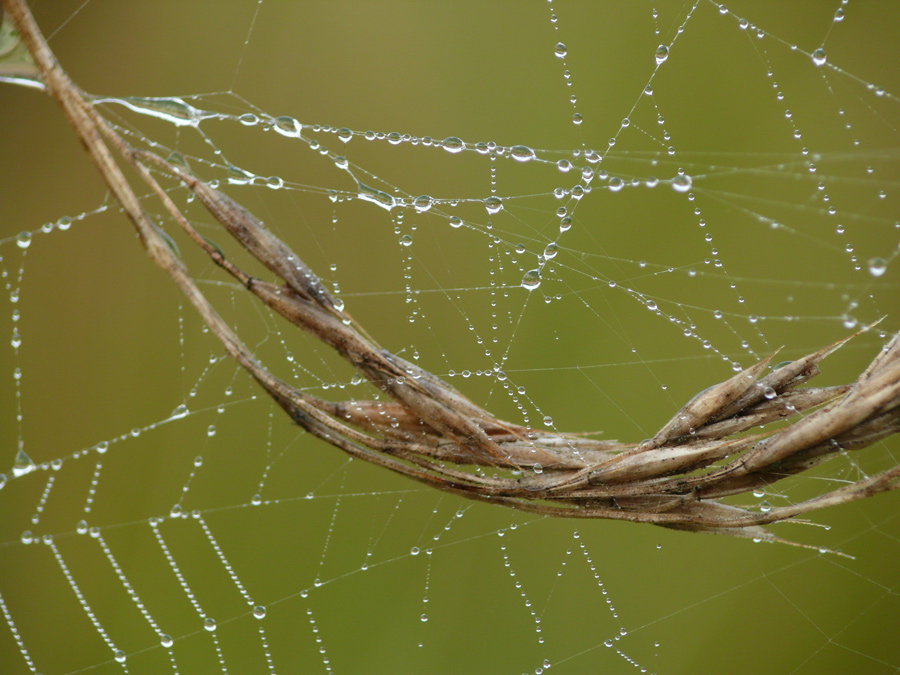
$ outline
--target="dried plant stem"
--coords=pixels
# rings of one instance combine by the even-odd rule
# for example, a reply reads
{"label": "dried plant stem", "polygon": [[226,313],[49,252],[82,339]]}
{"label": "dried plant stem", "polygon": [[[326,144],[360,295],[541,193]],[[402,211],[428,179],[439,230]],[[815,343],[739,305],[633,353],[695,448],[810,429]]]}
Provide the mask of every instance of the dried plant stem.
{"label": "dried plant stem", "polygon": [[[839,387],[799,388],[818,373],[818,362],[843,344],[844,340],[766,374],[771,356],[700,394],[685,405],[652,439],[638,444],[621,444],[538,430],[497,419],[442,380],[382,348],[348,316],[296,254],[242,206],[207,183],[149,152],[132,149],[106,122],[59,66],[22,0],[2,0],[50,93],[59,103],[109,187],[133,223],[150,258],[169,274],[228,352],[301,427],[346,452],[445,491],[530,512],[558,516],[617,519],[777,541],[764,525],[900,487],[900,466],[797,504],[759,512],[724,504],[721,498],[765,487],[786,476],[801,473],[839,452],[861,448],[900,430],[900,336],[889,341],[855,383]],[[270,309],[333,348],[390,400],[329,402],[298,391],[266,369],[220,317],[152,223],[112,155],[111,147],[133,168],[183,230],[218,265]],[[180,180],[235,239],[281,281],[275,284],[247,275],[193,229],[156,180],[158,173]],[[795,422],[764,433],[743,436],[748,430],[787,418]],[[491,477],[480,467],[492,467]]]}

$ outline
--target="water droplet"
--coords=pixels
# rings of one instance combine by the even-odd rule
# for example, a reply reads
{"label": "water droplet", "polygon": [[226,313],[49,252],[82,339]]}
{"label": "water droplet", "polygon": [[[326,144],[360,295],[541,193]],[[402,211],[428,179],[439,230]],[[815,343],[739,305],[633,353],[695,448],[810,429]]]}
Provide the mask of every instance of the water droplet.
{"label": "water droplet", "polygon": [[553,419],[551,416],[547,415],[548,416],[544,416],[542,421],[545,426],[552,427],[554,422],[553,423]]}
{"label": "water droplet", "polygon": [[423,623],[428,621],[428,617],[427,614],[423,613],[420,618],[420,619]]}
{"label": "water droplet", "polygon": [[263,619],[266,615],[266,607],[258,605],[253,608],[252,613],[255,619]]}
{"label": "water droplet", "polygon": [[161,646],[168,649],[172,647],[174,642],[172,637],[167,634],[162,634],[160,637],[160,642]]}
{"label": "water droplet", "polygon": [[455,216],[451,216],[449,219],[449,223],[451,227],[455,228],[459,228],[462,226],[463,222],[459,217]]}
{"label": "water droplet", "polygon": [[484,202],[485,207],[488,213],[492,215],[498,213],[503,207],[502,200],[498,197],[492,196],[485,199]]}
{"label": "water droplet", "polygon": [[873,257],[868,262],[868,269],[870,274],[874,277],[879,277],[885,274],[888,264],[884,258],[878,257]]}
{"label": "water droplet", "polygon": [[36,469],[34,462],[31,459],[21,448],[16,454],[12,468],[12,473],[14,477],[20,477],[25,475]]}
{"label": "water droplet", "polygon": [[818,67],[822,66],[826,63],[827,59],[825,52],[823,48],[818,48],[812,52],[811,57],[814,64]]}
{"label": "water droplet", "polygon": [[671,183],[674,190],[683,193],[689,191],[692,185],[692,179],[689,175],[683,174],[678,174],[673,178]]}
{"label": "water droplet", "polygon": [[521,162],[526,162],[535,159],[535,154],[534,150],[527,146],[521,145],[515,145],[510,148],[510,156],[515,160]]}
{"label": "water droplet", "polygon": [[384,192],[368,186],[362,183],[358,183],[358,198],[375,204],[386,210],[391,211],[396,205],[396,200],[390,195]]}
{"label": "water droplet", "polygon": [[212,618],[208,617],[204,620],[203,625],[204,629],[210,632],[216,631],[216,621]]}
{"label": "water droplet", "polygon": [[413,205],[416,211],[420,213],[428,211],[432,207],[433,201],[432,197],[426,195],[422,195],[415,198],[413,202]]}
{"label": "water droplet", "polygon": [[32,238],[31,233],[27,231],[23,231],[17,235],[16,242],[19,248],[26,249],[30,245]]}
{"label": "water droplet", "polygon": [[116,650],[114,653],[114,658],[116,662],[121,663],[126,663],[126,655],[124,651],[120,650]]}
{"label": "water droplet", "polygon": [[460,153],[466,148],[465,143],[460,138],[451,136],[444,139],[441,144],[445,151],[454,154]]}
{"label": "water droplet", "polygon": [[547,244],[544,250],[544,255],[545,259],[549,260],[553,258],[557,255],[558,250],[558,246],[555,242],[551,242]]}
{"label": "water droplet", "polygon": [[663,63],[667,60],[669,53],[669,48],[665,45],[660,45],[657,49],[655,53],[655,59],[658,66]]}
{"label": "water droplet", "polygon": [[541,280],[540,270],[537,269],[533,269],[526,272],[522,277],[521,284],[525,289],[531,291],[536,289],[540,286]]}
{"label": "water droplet", "polygon": [[560,58],[564,58],[567,53],[567,48],[565,44],[559,41],[554,48],[554,53],[556,57]]}
{"label": "water droplet", "polygon": [[412,245],[413,241],[412,237],[407,234],[400,237],[399,242],[402,246],[407,247]]}
{"label": "water droplet", "polygon": [[774,388],[770,386],[766,386],[763,391],[764,397],[769,400],[776,398],[777,394]]}
{"label": "water droplet", "polygon": [[351,130],[345,127],[338,130],[337,135],[340,140],[345,143],[349,142],[352,138],[353,135]]}
{"label": "water droplet", "polygon": [[116,103],[124,106],[138,113],[158,118],[178,126],[195,126],[204,119],[218,115],[200,110],[186,103],[183,99],[175,97],[157,98],[127,97],[129,98],[109,98],[95,99],[93,103]]}
{"label": "water droplet", "polygon": [[189,412],[187,406],[182,404],[177,406],[170,416],[170,419],[177,419],[184,418]]}
{"label": "water droplet", "polygon": [[543,470],[543,466],[539,463],[535,463],[532,468],[534,473],[537,474],[542,474]]}
{"label": "water droplet", "polygon": [[275,131],[284,136],[289,137],[295,137],[299,138],[301,134],[301,125],[297,120],[289,116],[280,116],[273,121],[273,127]]}
{"label": "water droplet", "polygon": [[235,185],[245,185],[251,183],[256,176],[250,172],[233,165],[229,165],[227,172],[227,183]]}

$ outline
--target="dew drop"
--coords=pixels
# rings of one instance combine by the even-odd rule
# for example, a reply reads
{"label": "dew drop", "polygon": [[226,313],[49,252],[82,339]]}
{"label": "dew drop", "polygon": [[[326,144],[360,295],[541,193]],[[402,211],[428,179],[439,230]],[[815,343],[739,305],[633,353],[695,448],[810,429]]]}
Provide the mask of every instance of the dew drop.
{"label": "dew drop", "polygon": [[444,150],[452,154],[456,154],[462,152],[466,147],[464,142],[460,138],[451,136],[444,139],[441,144]]}
{"label": "dew drop", "polygon": [[18,247],[24,249],[28,248],[32,240],[32,234],[27,231],[23,231],[18,234],[16,238],[16,242]]}
{"label": "dew drop", "polygon": [[537,289],[540,286],[541,280],[540,270],[536,269],[532,269],[527,271],[523,276],[521,282],[522,287],[530,291]]}
{"label": "dew drop", "polygon": [[559,41],[554,48],[554,53],[556,57],[560,58],[564,58],[567,54],[567,48],[565,44]]}
{"label": "dew drop", "polygon": [[535,154],[534,150],[527,146],[521,145],[515,145],[510,148],[510,156],[515,160],[519,162],[526,162],[535,159]]}
{"label": "dew drop", "polygon": [[299,138],[301,134],[301,125],[297,120],[289,116],[283,116],[276,118],[273,122],[273,127],[275,131],[284,136],[289,137],[295,137]]}
{"label": "dew drop", "polygon": [[485,199],[484,202],[485,207],[488,213],[492,215],[498,213],[503,207],[501,198],[494,196],[492,196]]}
{"label": "dew drop", "polygon": [[114,654],[114,658],[116,662],[121,663],[126,663],[126,655],[124,651],[120,650],[116,650]]}
{"label": "dew drop", "polygon": [[258,605],[253,608],[252,613],[255,619],[263,619],[266,615],[266,609],[263,605]]}
{"label": "dew drop", "polygon": [[678,174],[673,178],[671,183],[674,190],[681,193],[689,191],[692,185],[692,179],[689,175],[683,174]]}
{"label": "dew drop", "polygon": [[375,204],[390,212],[396,205],[396,200],[390,195],[384,192],[368,186],[362,183],[358,183],[358,198]]}
{"label": "dew drop", "polygon": [[433,199],[428,195],[422,195],[415,198],[413,202],[413,205],[416,211],[420,213],[430,210],[433,204]]}
{"label": "dew drop", "polygon": [[29,456],[21,448],[16,454],[12,468],[12,473],[14,477],[20,477],[25,475],[36,469],[36,466]]}
{"label": "dew drop", "polygon": [[669,53],[669,48],[665,45],[660,45],[657,49],[655,53],[655,59],[658,66],[663,63],[667,60]]}
{"label": "dew drop", "polygon": [[455,228],[459,228],[462,226],[463,222],[459,217],[455,216],[451,216],[449,219],[449,223],[451,227]]}
{"label": "dew drop", "polygon": [[812,52],[811,57],[814,64],[818,67],[822,66],[826,63],[827,59],[825,52],[823,48],[818,48]]}
{"label": "dew drop", "polygon": [[206,631],[212,632],[216,630],[216,621],[212,618],[208,617],[204,619],[203,626]]}
{"label": "dew drop", "polygon": [[160,642],[161,646],[168,649],[172,647],[174,642],[172,637],[167,634],[162,634],[160,637]]}
{"label": "dew drop", "polygon": [[888,263],[884,258],[878,257],[873,257],[868,262],[868,269],[870,274],[874,277],[880,277],[886,273]]}
{"label": "dew drop", "polygon": [[557,255],[558,250],[558,246],[555,242],[551,242],[547,244],[544,250],[544,255],[545,259],[549,260],[553,258]]}

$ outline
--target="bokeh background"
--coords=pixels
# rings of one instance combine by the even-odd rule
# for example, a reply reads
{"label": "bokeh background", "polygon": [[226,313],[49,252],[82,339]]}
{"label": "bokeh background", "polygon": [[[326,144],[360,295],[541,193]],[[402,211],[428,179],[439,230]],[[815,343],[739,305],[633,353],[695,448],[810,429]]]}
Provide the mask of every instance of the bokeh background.
{"label": "bokeh background", "polygon": [[[230,161],[262,176],[279,175],[294,189],[235,187],[228,192],[261,217],[346,299],[348,310],[383,346],[454,382],[471,399],[516,422],[522,414],[495,378],[459,373],[489,370],[504,352],[508,377],[527,389],[530,422],[552,415],[556,428],[634,442],[651,435],[691,395],[779,347],[794,359],[885,315],[884,331],[899,330],[897,264],[876,280],[864,269],[869,258],[897,256],[898,8],[886,2],[850,5],[841,23],[819,2],[729,3],[729,15],[708,2],[685,3],[113,2],[36,2],[34,13],[63,66],[85,91],[106,96],[194,96],[193,104],[232,114],[291,115],[305,124],[531,146],[554,163],[567,150],[618,143],[601,165],[615,176],[671,178],[679,167],[691,174],[706,230],[683,195],[668,188],[595,191],[581,203],[540,288],[529,295],[517,282],[559,230],[552,188],[575,184],[549,163],[497,164],[497,194],[515,196],[495,218],[468,202],[401,218],[360,201],[331,202],[323,191],[354,192],[354,182],[306,144],[231,122],[206,121],[201,128]],[[12,333],[14,308],[23,346],[0,348],[0,466],[9,476],[20,438],[36,464],[65,458],[36,524],[32,521],[53,469],[10,480],[0,492],[0,594],[38,673],[122,671],[76,598],[49,546],[22,543],[23,530],[52,539],[98,621],[127,656],[128,673],[165,672],[170,660],[94,540],[75,531],[79,519],[99,528],[122,570],[165,633],[173,635],[179,672],[286,672],[537,672],[547,659],[554,672],[634,672],[630,659],[649,672],[897,672],[898,521],[894,494],[816,514],[824,529],[782,524],[779,536],[852,553],[854,561],[812,551],[619,523],[541,519],[433,493],[377,468],[347,462],[340,452],[298,432],[222,354],[164,275],[152,266],[115,205],[97,214],[107,192],[54,102],[36,92],[4,84],[0,90],[0,254],[8,291],[19,287],[19,301],[0,313],[4,336]],[[372,394],[351,385],[352,372],[323,349],[258,309],[172,231],[186,259],[227,320],[272,368],[314,394],[337,399]],[[396,147],[309,130],[308,134],[389,185],[440,199],[481,199],[491,187],[487,160],[404,143]],[[215,646],[146,523],[176,505],[200,512],[243,588],[268,613],[260,622],[195,521],[165,520],[159,527],[197,601],[218,621]],[[791,502],[897,463],[895,438],[777,489]],[[209,146],[191,129],[178,129],[109,104],[107,114],[145,137],[189,155],[198,175],[218,178]],[[873,331],[827,361],[822,383],[849,382],[883,342]],[[11,629],[0,630],[0,672],[29,672]],[[11,239],[63,217],[76,219],[68,230],[36,235],[25,253]],[[203,231],[240,259],[197,206],[187,206]],[[655,314],[623,289],[636,289],[682,323]],[[805,55],[824,43],[832,69],[816,69]],[[667,62],[653,75],[656,46],[673,42]],[[822,180],[838,212],[829,217],[817,181]],[[660,142],[658,110],[676,155]],[[446,221],[453,212],[471,223],[456,231]],[[160,425],[183,403],[191,415]],[[573,93],[585,122],[571,124]],[[559,40],[569,48],[564,63],[552,53]],[[803,147],[819,155],[813,177]],[[640,93],[650,82],[656,109]],[[92,493],[96,459],[104,466]]]}

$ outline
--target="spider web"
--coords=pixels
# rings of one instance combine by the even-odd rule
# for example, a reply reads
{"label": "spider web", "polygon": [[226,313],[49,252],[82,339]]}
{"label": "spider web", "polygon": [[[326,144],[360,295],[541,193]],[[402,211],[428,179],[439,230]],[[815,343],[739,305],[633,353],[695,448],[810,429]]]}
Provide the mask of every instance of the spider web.
{"label": "spider web", "polygon": [[[898,324],[900,86],[894,48],[900,9],[884,3],[617,2],[348,5],[337,3],[139,6],[97,1],[36,7],[36,17],[64,67],[131,144],[180,161],[242,203],[292,246],[357,321],[387,349],[447,380],[481,406],[517,423],[635,442],[652,435],[693,393],[776,351],[789,361],[887,317],[824,363],[821,385],[852,381]],[[0,274],[9,300],[3,321],[0,522],[0,669],[4,672],[611,672],[896,672],[900,528],[892,495],[815,514],[816,527],[777,524],[777,535],[854,557],[610,522],[542,518],[444,495],[354,460],[298,430],[231,360],[164,276],[151,266],[54,105],[31,90],[4,86]],[[303,391],[332,400],[372,399],[379,394],[338,358],[258,305],[194,249],[149,195],[145,203],[223,317],[268,367]],[[898,464],[896,437],[734,502],[760,509],[792,503]],[[249,271],[254,266],[179,186],[168,191],[201,233]]]}

